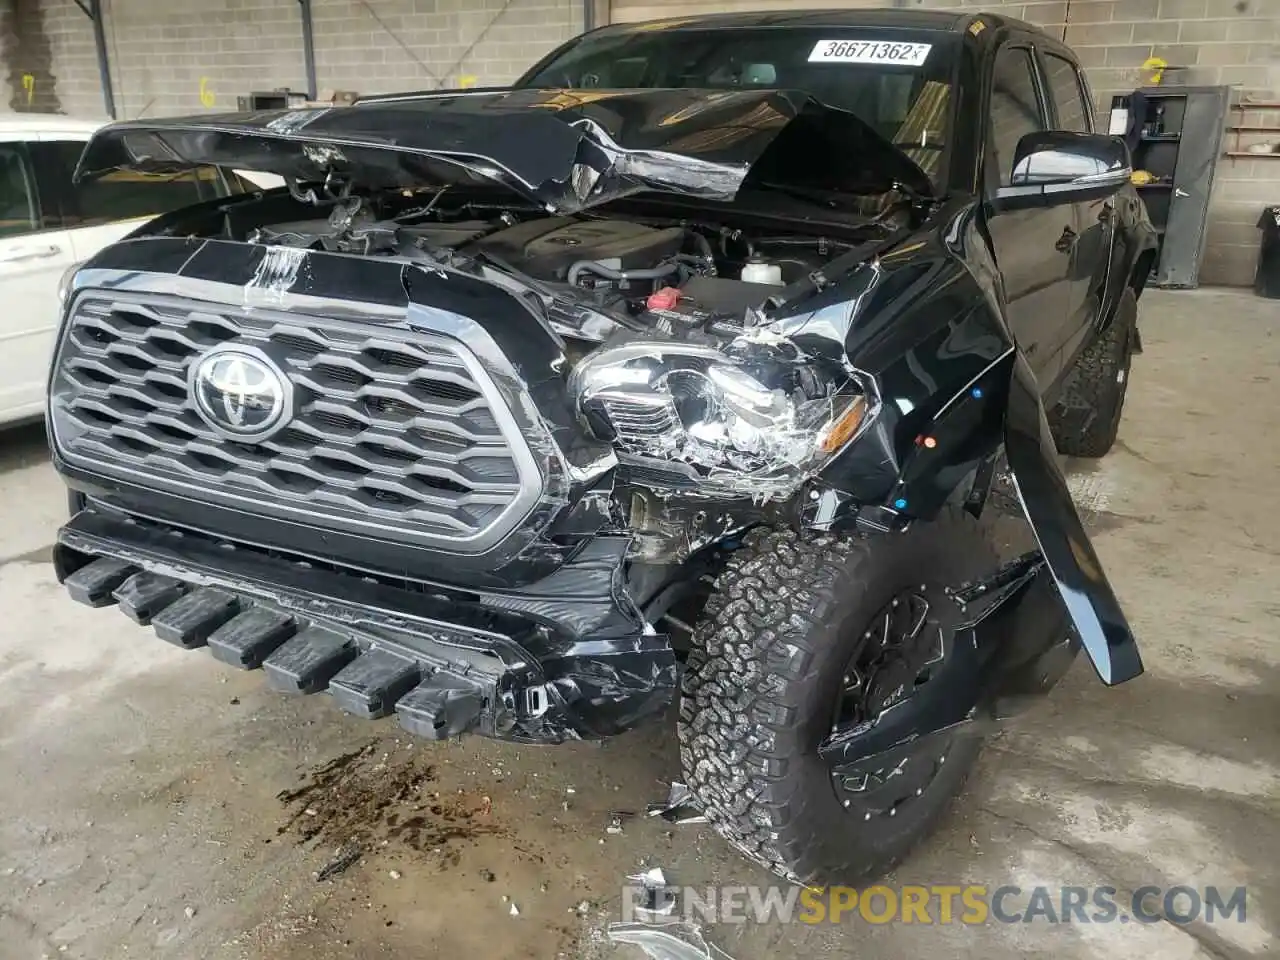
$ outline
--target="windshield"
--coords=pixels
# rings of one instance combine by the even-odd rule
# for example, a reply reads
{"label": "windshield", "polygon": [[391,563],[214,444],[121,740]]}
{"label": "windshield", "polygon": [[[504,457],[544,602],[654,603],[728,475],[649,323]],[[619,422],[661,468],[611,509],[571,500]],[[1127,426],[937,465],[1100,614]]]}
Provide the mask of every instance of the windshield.
{"label": "windshield", "polygon": [[720,89],[775,88],[805,91],[824,104],[854,112],[884,138],[907,153],[936,183],[950,126],[953,38],[945,33],[859,28],[774,28],[766,27],[655,30],[641,27],[610,29],[585,35],[533,68],[516,86],[567,88],[701,88]]}

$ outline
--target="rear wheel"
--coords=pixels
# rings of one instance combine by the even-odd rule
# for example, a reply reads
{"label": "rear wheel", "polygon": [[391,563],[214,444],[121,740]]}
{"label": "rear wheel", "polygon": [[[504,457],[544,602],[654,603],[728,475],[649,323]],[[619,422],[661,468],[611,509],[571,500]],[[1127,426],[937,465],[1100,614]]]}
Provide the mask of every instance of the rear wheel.
{"label": "rear wheel", "polygon": [[1128,383],[1136,331],[1137,301],[1133,288],[1127,288],[1121,297],[1113,322],[1103,334],[1080,354],[1065,381],[1062,396],[1048,416],[1058,452],[1071,456],[1092,458],[1103,457],[1116,441]]}
{"label": "rear wheel", "polygon": [[935,522],[916,524],[905,533],[863,538],[822,537],[806,541],[787,530],[759,530],[729,559],[699,625],[683,679],[679,732],[685,779],[717,831],[746,856],[790,880],[808,883],[855,883],[885,873],[932,830],[963,783],[980,749],[980,739],[971,735],[929,738],[881,763],[874,762],[837,774],[816,750],[834,726],[862,722],[903,701],[926,682],[950,636],[947,600],[940,589],[989,572],[996,564],[996,551],[986,527],[962,511],[947,509]]}

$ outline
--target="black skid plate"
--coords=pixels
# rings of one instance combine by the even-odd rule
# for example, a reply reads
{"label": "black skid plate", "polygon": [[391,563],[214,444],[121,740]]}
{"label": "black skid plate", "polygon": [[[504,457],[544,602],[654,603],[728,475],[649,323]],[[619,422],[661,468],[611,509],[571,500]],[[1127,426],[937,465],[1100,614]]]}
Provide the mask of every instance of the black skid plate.
{"label": "black skid plate", "polygon": [[[396,715],[404,729],[436,740],[469,732],[497,738],[542,743],[609,736],[631,728],[667,709],[678,684],[678,663],[667,637],[646,629],[638,612],[622,605],[603,619],[596,614],[601,602],[614,605],[612,566],[596,563],[589,576],[606,591],[600,594],[557,593],[555,601],[526,605],[520,595],[492,593],[364,570],[234,542],[93,506],[81,508],[59,532],[52,556],[56,575],[74,599],[91,607],[117,606],[137,624],[151,625],[162,640],[186,650],[207,648],[215,658],[240,669],[263,669],[271,688],[294,695],[327,692],[346,711],[368,719]],[[583,566],[592,561],[594,545],[602,555],[616,548],[600,539],[581,551]],[[582,629],[584,610],[594,629]]]}
{"label": "black skid plate", "polygon": [[466,651],[433,642],[417,633],[401,642],[309,616],[220,587],[192,584],[180,578],[152,572],[115,558],[100,556],[64,577],[64,584],[74,600],[96,608],[117,604],[134,622],[151,625],[162,639],[187,650],[207,646],[215,658],[242,669],[264,668],[271,688],[287,693],[308,694],[327,691],[344,710],[367,719],[396,714],[405,730],[436,740],[470,731],[502,735],[503,712],[519,713],[500,658],[468,656]]}

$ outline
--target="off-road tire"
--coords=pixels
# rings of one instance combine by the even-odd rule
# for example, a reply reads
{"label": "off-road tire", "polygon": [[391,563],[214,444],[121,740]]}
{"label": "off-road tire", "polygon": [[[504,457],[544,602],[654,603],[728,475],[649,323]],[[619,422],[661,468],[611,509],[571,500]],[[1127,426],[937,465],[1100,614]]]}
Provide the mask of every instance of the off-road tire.
{"label": "off-road tire", "polygon": [[994,569],[998,557],[989,526],[950,506],[934,522],[914,524],[906,533],[842,538],[827,536],[806,540],[785,529],[754,530],[720,574],[697,630],[683,677],[678,731],[685,779],[717,831],[747,857],[791,881],[812,884],[853,884],[885,874],[933,829],[961,787],[982,745],[978,736],[953,736],[944,761],[923,795],[905,804],[900,815],[866,820],[844,808],[833,785],[830,766],[817,755],[817,746],[828,734],[846,670],[872,617],[903,590],[925,583],[953,585]]}
{"label": "off-road tire", "polygon": [[1114,444],[1117,436],[1129,379],[1136,327],[1137,301],[1133,289],[1127,287],[1118,303],[1114,320],[1104,333],[1080,354],[1066,378],[1061,397],[1050,413],[1050,424],[1058,451],[1069,456],[1095,458],[1104,456]]}

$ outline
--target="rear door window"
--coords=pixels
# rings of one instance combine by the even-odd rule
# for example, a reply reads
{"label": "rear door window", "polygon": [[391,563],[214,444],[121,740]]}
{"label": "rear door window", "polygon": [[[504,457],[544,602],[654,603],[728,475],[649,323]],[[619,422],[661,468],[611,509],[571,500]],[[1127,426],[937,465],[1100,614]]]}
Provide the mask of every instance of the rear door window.
{"label": "rear door window", "polygon": [[1084,133],[1091,132],[1091,116],[1078,72],[1071,62],[1052,54],[1044,54],[1043,59],[1048,89],[1054,103],[1057,121],[1056,127],[1060,130]]}
{"label": "rear door window", "polygon": [[35,232],[41,228],[40,209],[33,170],[25,145],[20,142],[0,142],[0,237],[13,237]]}

